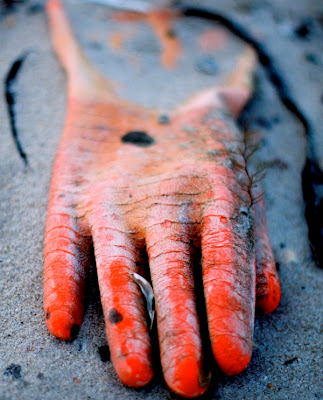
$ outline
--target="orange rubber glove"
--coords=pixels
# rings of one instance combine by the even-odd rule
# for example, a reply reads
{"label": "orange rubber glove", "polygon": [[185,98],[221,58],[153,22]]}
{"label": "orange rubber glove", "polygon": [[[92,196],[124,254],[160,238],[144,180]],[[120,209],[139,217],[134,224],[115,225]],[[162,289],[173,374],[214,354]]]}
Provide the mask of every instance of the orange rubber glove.
{"label": "orange rubber glove", "polygon": [[272,253],[267,236],[262,203],[252,206],[250,185],[243,156],[244,142],[230,115],[237,116],[252,92],[251,75],[256,60],[249,47],[242,56],[235,72],[225,85],[201,93],[177,110],[166,124],[159,123],[158,112],[124,102],[112,92],[110,83],[97,73],[84,57],[73,36],[60,1],[48,1],[47,8],[54,48],[68,75],[68,108],[65,126],[56,159],[51,186],[45,237],[44,309],[48,328],[55,337],[66,340],[75,336],[83,320],[85,279],[89,265],[89,252],[92,242],[94,247],[101,298],[112,362],[119,377],[124,384],[137,387],[147,384],[153,377],[151,348],[145,303],[133,273],[142,274],[142,254],[147,251],[153,289],[155,298],[161,362],[166,383],[175,392],[186,397],[197,397],[206,390],[210,377],[202,368],[203,359],[199,320],[197,315],[192,258],[195,248],[201,248],[202,257],[200,267],[202,275],[210,340],[216,362],[227,375],[236,374],[245,369],[251,358],[257,282],[257,306],[265,314],[276,308],[280,298],[280,288]]}

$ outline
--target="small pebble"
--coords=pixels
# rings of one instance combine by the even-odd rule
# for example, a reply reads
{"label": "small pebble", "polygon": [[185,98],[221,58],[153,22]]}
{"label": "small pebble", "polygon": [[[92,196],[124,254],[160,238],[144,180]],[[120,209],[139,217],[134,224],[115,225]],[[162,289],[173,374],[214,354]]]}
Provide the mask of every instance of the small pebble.
{"label": "small pebble", "polygon": [[87,340],[86,340],[83,342],[78,343],[77,350],[80,354],[81,353],[86,349],[86,344]]}
{"label": "small pebble", "polygon": [[283,253],[283,259],[285,263],[297,262],[298,260],[298,259],[295,252],[291,249],[285,249]]}

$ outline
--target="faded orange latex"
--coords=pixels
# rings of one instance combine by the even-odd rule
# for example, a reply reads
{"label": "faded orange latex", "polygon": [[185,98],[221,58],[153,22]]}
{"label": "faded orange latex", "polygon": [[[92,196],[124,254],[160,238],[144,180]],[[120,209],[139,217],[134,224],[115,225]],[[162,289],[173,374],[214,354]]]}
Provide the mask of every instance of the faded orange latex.
{"label": "faded orange latex", "polygon": [[[243,140],[230,115],[237,116],[251,93],[251,75],[256,60],[249,47],[241,57],[236,70],[224,85],[201,93],[176,110],[168,121],[159,121],[157,112],[123,101],[114,94],[108,81],[97,73],[84,57],[74,39],[60,2],[49,1],[47,8],[54,48],[68,75],[68,107],[66,121],[56,159],[51,186],[45,237],[44,307],[47,326],[51,333],[60,339],[69,340],[77,333],[83,318],[85,279],[89,264],[89,249],[92,242],[94,247],[100,292],[112,362],[119,377],[124,384],[137,387],[147,384],[153,377],[149,331],[145,303],[133,273],[142,274],[142,254],[147,251],[156,307],[161,363],[165,380],[171,390],[185,397],[197,397],[206,390],[211,376],[204,369],[199,319],[197,314],[192,256],[195,248],[201,248],[201,266],[210,340],[215,360],[226,374],[236,374],[245,369],[251,359],[257,277],[257,306],[265,313],[272,311],[279,304],[280,288],[266,231],[262,204],[257,205],[252,216],[250,183],[246,172]],[[255,258],[258,262],[256,273]]]}

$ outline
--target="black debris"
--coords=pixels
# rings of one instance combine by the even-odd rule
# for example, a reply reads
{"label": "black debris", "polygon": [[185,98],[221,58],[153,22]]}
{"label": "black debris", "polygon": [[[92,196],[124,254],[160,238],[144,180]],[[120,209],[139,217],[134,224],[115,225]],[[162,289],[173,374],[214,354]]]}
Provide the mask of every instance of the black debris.
{"label": "black debris", "polygon": [[98,348],[98,353],[102,362],[105,362],[110,361],[110,352],[109,347],[108,345],[104,345],[99,347]]}
{"label": "black debris", "polygon": [[17,75],[23,64],[27,56],[27,52],[20,57],[13,62],[5,80],[5,94],[10,122],[11,132],[17,149],[20,156],[23,160],[25,165],[28,166],[28,161],[26,153],[24,151],[19,139],[18,133],[16,125],[16,117],[14,108],[16,103],[16,94],[14,90],[14,83],[17,77]]}
{"label": "black debris", "polygon": [[294,357],[294,358],[287,360],[284,362],[284,365],[288,365],[293,363],[294,362],[298,360],[298,357]]}
{"label": "black debris", "polygon": [[8,377],[12,377],[17,380],[22,380],[21,371],[21,366],[17,364],[11,364],[5,369],[4,374],[4,376]]}
{"label": "black debris", "polygon": [[133,131],[126,133],[121,139],[123,143],[126,143],[133,144],[140,147],[147,147],[155,143],[155,142],[154,138],[153,138],[145,132],[143,131]]}
{"label": "black debris", "polygon": [[312,36],[314,27],[312,19],[308,18],[305,18],[297,25],[294,31],[295,36],[300,39],[305,40],[307,40]]}
{"label": "black debris", "polygon": [[39,380],[43,380],[45,377],[43,373],[39,372],[37,375],[37,377]]}
{"label": "black debris", "polygon": [[109,313],[109,320],[112,324],[116,324],[122,321],[123,319],[123,317],[121,313],[119,313],[117,309],[113,308]]}
{"label": "black debris", "polygon": [[80,329],[80,326],[76,324],[73,324],[71,330],[71,336],[72,340],[75,339]]}

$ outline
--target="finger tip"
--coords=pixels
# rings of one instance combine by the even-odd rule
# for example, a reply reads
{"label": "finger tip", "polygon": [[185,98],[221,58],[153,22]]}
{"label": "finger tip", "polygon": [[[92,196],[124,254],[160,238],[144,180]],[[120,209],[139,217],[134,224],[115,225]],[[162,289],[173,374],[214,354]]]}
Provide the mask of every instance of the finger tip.
{"label": "finger tip", "polygon": [[257,303],[256,310],[258,315],[267,315],[274,311],[278,306],[280,302],[281,294],[280,290],[272,290],[267,295],[257,299]]}
{"label": "finger tip", "polygon": [[206,390],[209,385],[210,381],[211,375],[210,373],[206,374],[201,370],[201,365],[197,360],[190,358],[184,358],[177,362],[174,368],[170,369],[171,375],[169,372],[165,375],[165,379],[168,386],[172,391],[179,395],[183,397],[190,398],[194,398],[202,395]]}
{"label": "finger tip", "polygon": [[274,311],[278,306],[280,302],[281,296],[281,288],[279,280],[277,273],[273,274],[266,274],[264,275],[266,279],[265,282],[266,284],[261,285],[257,291],[256,307],[257,315],[266,315]]}
{"label": "finger tip", "polygon": [[240,374],[242,372],[246,369],[249,364],[251,359],[251,355],[245,355],[237,354],[236,358],[227,362],[221,366],[220,364],[220,367],[227,376],[231,376]]}
{"label": "finger tip", "polygon": [[217,342],[217,346],[213,350],[216,361],[219,366],[224,373],[229,376],[233,375],[237,375],[246,369],[250,362],[252,354],[252,347],[251,340],[246,340],[238,337],[232,336],[224,336]]}
{"label": "finger tip", "polygon": [[70,316],[67,312],[60,310],[55,310],[51,311],[47,308],[45,311],[46,324],[49,331],[57,338],[63,340],[73,340],[77,335],[79,331],[80,327],[82,321],[76,320]]}
{"label": "finger tip", "polygon": [[47,0],[46,7],[47,9],[60,8],[62,5],[60,1],[58,0],[49,0],[48,2]]}
{"label": "finger tip", "polygon": [[150,360],[144,358],[139,355],[135,354],[131,354],[121,358],[114,362],[115,369],[119,378],[125,386],[136,387],[141,387],[146,385],[150,382],[153,377],[153,373],[152,366]]}

